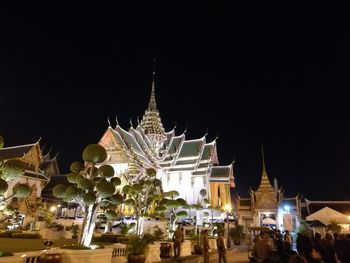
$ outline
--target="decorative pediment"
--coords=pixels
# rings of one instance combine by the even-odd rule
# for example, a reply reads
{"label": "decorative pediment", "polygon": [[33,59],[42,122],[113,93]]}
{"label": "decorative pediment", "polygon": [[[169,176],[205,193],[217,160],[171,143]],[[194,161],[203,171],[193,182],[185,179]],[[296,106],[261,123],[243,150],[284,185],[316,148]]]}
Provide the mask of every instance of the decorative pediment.
{"label": "decorative pediment", "polygon": [[101,139],[99,143],[101,145],[108,151],[119,151],[123,149],[122,145],[117,141],[111,129],[109,127]]}
{"label": "decorative pediment", "polygon": [[108,153],[108,161],[112,162],[123,163],[127,163],[131,160],[125,152],[125,149],[121,143],[117,140],[111,128],[108,128],[102,138],[100,139],[99,144],[105,148]]}
{"label": "decorative pediment", "polygon": [[262,192],[258,194],[260,195],[256,195],[256,201],[255,208],[258,209],[276,209],[277,207],[277,201],[275,197],[275,193],[273,192]]}
{"label": "decorative pediment", "polygon": [[38,168],[42,160],[41,152],[39,146],[39,144],[35,144],[32,149],[29,150],[22,158],[23,161],[27,163],[31,164],[37,168]]}

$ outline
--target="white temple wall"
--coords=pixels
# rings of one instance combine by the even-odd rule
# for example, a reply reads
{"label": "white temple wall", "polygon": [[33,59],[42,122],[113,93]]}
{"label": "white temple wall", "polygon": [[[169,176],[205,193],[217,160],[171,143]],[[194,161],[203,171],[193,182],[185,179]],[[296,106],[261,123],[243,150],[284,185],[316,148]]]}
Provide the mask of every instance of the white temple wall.
{"label": "white temple wall", "polygon": [[163,189],[164,192],[171,191],[175,191],[179,192],[179,197],[184,199],[190,204],[197,203],[199,195],[199,191],[203,188],[203,182],[202,178],[192,178],[192,173],[188,171],[181,172],[172,172],[167,174],[163,174],[161,178]]}
{"label": "white temple wall", "polygon": [[126,163],[110,163],[112,164],[108,164],[112,166],[115,172],[115,176],[118,176],[119,178],[120,173],[125,172],[128,168],[128,164]]}
{"label": "white temple wall", "polygon": [[8,183],[9,186],[7,191],[5,192],[4,196],[7,197],[11,195],[12,194],[12,190],[15,184],[19,183],[23,184],[28,183],[31,188],[34,184],[36,186],[37,192],[37,197],[39,197],[41,196],[42,186],[42,181],[40,180],[28,178],[20,177]]}
{"label": "white temple wall", "polygon": [[193,180],[193,189],[192,187],[193,195],[193,204],[197,204],[200,200],[201,202],[200,190],[204,188],[207,189],[208,192],[210,190],[206,188],[208,187],[204,187],[203,177],[194,177]]}

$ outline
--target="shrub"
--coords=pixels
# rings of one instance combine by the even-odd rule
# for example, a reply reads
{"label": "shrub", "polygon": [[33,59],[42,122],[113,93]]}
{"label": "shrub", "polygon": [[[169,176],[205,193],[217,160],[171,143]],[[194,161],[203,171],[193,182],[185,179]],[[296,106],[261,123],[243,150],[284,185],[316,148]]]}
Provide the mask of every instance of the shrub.
{"label": "shrub", "polygon": [[102,234],[100,238],[100,242],[107,243],[117,243],[117,238],[118,236],[114,234]]}
{"label": "shrub", "polygon": [[48,226],[48,228],[56,231],[60,231],[64,229],[64,226],[58,223],[54,222],[52,224],[51,222]]}
{"label": "shrub", "polygon": [[12,233],[12,236],[10,237],[15,238],[31,239],[41,239],[41,238],[40,234],[34,233]]}
{"label": "shrub", "polygon": [[19,234],[23,232],[18,230],[14,230],[12,231],[6,231],[2,233],[0,233],[0,238],[11,238],[13,234]]}
{"label": "shrub", "polygon": [[165,234],[163,230],[158,226],[155,226],[153,229],[153,235],[156,241],[160,241],[164,239],[165,238]]}
{"label": "shrub", "polygon": [[0,251],[0,257],[2,257],[13,256],[14,254],[12,252],[4,251]]}

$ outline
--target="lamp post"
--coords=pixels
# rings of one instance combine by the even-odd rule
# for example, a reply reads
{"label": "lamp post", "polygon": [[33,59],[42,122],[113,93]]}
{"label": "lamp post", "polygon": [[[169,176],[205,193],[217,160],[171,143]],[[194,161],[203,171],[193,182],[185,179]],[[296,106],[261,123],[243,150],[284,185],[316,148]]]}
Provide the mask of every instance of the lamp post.
{"label": "lamp post", "polygon": [[56,218],[57,207],[56,206],[52,206],[51,205],[50,210],[55,218]]}
{"label": "lamp post", "polygon": [[227,248],[230,248],[230,242],[229,227],[229,213],[231,210],[232,209],[230,204],[226,204],[225,207],[226,212],[227,226]]}

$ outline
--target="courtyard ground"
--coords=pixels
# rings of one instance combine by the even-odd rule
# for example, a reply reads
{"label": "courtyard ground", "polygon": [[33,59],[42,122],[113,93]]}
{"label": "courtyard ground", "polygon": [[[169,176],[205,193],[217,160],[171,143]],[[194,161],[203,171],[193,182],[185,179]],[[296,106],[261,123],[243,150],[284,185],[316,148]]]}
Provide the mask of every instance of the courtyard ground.
{"label": "courtyard ground", "polygon": [[228,258],[228,263],[248,263],[249,261],[247,251],[237,251],[236,253],[235,251],[233,258]]}

